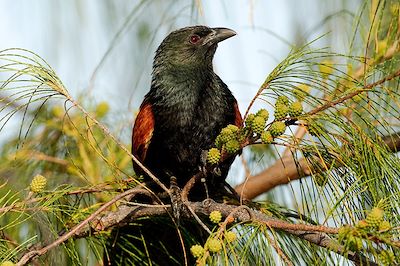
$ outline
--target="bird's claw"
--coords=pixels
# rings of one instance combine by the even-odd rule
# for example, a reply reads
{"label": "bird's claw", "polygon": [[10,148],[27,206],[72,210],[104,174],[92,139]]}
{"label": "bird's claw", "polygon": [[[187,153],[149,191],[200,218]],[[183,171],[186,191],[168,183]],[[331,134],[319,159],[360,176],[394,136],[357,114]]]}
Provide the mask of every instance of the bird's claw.
{"label": "bird's claw", "polygon": [[213,174],[217,176],[221,176],[222,175],[222,171],[221,171],[220,167],[216,166],[218,167],[214,167],[212,171],[213,171]]}
{"label": "bird's claw", "polygon": [[201,166],[199,166],[199,173],[200,171],[203,175],[204,176],[208,175],[207,174],[207,169],[205,165]]}

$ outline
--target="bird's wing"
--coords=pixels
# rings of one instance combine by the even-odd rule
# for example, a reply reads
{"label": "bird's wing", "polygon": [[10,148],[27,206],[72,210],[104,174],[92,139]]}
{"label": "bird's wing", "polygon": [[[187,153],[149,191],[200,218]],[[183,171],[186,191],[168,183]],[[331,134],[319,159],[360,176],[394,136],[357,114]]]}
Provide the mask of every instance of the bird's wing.
{"label": "bird's wing", "polygon": [[152,104],[144,102],[141,106],[138,115],[137,115],[133,129],[132,140],[132,154],[138,157],[140,161],[144,162],[146,155],[151,139],[153,135],[154,127],[154,117],[151,105]]}
{"label": "bird's wing", "polygon": [[235,120],[234,122],[236,126],[240,128],[243,124],[243,120],[241,114],[239,110],[237,100],[236,102],[235,100],[234,105]]}

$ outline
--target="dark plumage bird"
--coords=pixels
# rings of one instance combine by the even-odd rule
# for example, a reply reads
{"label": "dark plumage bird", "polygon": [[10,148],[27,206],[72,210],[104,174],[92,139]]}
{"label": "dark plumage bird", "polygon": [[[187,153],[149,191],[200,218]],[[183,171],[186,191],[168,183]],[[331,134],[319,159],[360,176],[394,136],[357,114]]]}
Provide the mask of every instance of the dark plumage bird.
{"label": "dark plumage bird", "polygon": [[[226,85],[213,70],[212,60],[219,42],[236,35],[235,31],[225,28],[211,28],[203,26],[185,27],[173,32],[166,37],[157,50],[154,61],[151,87],[142,104],[133,129],[132,144],[132,152],[164,183],[169,186],[170,176],[176,176],[179,186],[183,187],[190,178],[198,172],[203,163],[202,159],[203,151],[210,149],[221,129],[229,124],[241,125],[242,121],[235,98]],[[220,177],[209,176],[208,180],[210,189],[214,188],[216,184],[224,183],[232,159],[220,167],[222,172]]]}
{"label": "dark plumage bird", "polygon": [[[178,186],[182,188],[186,183],[204,164],[204,152],[212,147],[217,136],[223,128],[230,124],[241,126],[242,120],[236,100],[227,86],[213,70],[212,61],[219,42],[236,35],[235,31],[225,28],[211,28],[204,26],[194,26],[180,29],[169,34],[157,49],[154,60],[151,87],[140,107],[133,130],[132,141],[132,153],[169,188],[171,175],[176,177]],[[132,237],[128,240],[133,246],[144,245],[141,239],[146,239],[146,252],[154,264],[165,265],[178,264],[182,263],[183,257],[182,247],[173,226],[168,229],[164,221],[149,220],[121,229],[116,235],[123,237],[126,233],[139,232],[140,236]],[[226,177],[233,158],[220,165],[220,174],[209,174],[206,178],[209,195],[212,199],[224,186]],[[115,245],[109,249],[112,264],[138,262],[136,257],[127,261],[128,254],[125,247]],[[192,235],[201,234],[201,230],[193,223],[182,221],[181,226],[189,228]],[[204,199],[206,196],[204,187],[200,186],[191,194],[193,199]],[[135,167],[136,172],[140,173],[142,169]],[[191,242],[184,236],[186,245]],[[155,185],[151,188],[157,189]]]}

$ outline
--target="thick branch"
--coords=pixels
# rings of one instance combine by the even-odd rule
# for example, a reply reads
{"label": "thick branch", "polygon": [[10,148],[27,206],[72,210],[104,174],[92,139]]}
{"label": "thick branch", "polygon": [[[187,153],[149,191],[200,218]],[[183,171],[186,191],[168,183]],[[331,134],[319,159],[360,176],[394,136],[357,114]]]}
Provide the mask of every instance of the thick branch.
{"label": "thick branch", "polygon": [[[295,224],[271,217],[267,216],[261,212],[247,208],[238,208],[238,206],[225,204],[221,203],[217,203],[211,200],[206,200],[202,202],[188,202],[187,204],[194,210],[196,214],[207,216],[213,211],[220,211],[224,217],[232,216],[238,222],[245,222],[262,223],[271,229],[283,231],[287,233],[298,237],[317,245],[331,250],[339,254],[348,256],[348,258],[358,264],[363,263],[369,265],[376,265],[367,260],[363,257],[353,252],[347,252],[345,248],[339,244],[333,239],[328,236],[328,234],[337,234],[338,229],[336,228],[303,224]],[[114,212],[110,212],[99,219],[99,223],[103,226],[95,226],[91,228],[91,232],[82,230],[81,237],[91,233],[104,230],[114,226],[122,226],[142,216],[153,216],[166,214],[167,210],[161,206],[157,206],[146,208],[125,206]]]}
{"label": "thick branch", "polygon": [[309,165],[306,160],[302,158],[297,161],[297,165],[293,157],[291,155],[280,159],[282,160],[277,160],[274,164],[258,174],[250,177],[243,183],[235,187],[235,189],[240,196],[246,199],[252,199],[263,193],[264,193],[279,185],[287,184],[292,181],[311,175],[311,170]]}
{"label": "thick branch", "polygon": [[[346,256],[351,260],[358,264],[376,265],[360,255],[356,253],[349,252],[335,240],[330,238],[328,234],[337,234],[339,229],[319,225],[295,224],[282,220],[268,216],[261,212],[249,208],[245,206],[240,206],[217,203],[210,199],[200,202],[189,202],[185,203],[197,214],[207,216],[213,211],[219,210],[224,217],[230,217],[234,219],[238,222],[244,222],[261,223],[274,230],[279,230],[303,239],[309,242],[337,253]],[[34,258],[42,255],[71,238],[80,238],[106,230],[115,227],[120,227],[141,217],[165,215],[171,211],[170,206],[162,205],[133,206],[127,205],[122,205],[115,211],[110,211],[103,214],[106,209],[117,201],[131,194],[147,192],[139,189],[132,189],[120,194],[112,200],[108,202],[82,222],[50,244],[27,253],[21,258],[17,265],[24,265],[30,262]]]}
{"label": "thick branch", "polygon": [[398,152],[400,149],[400,132],[396,133],[391,135],[385,136],[382,138],[383,142],[387,145],[388,149],[392,152]]}

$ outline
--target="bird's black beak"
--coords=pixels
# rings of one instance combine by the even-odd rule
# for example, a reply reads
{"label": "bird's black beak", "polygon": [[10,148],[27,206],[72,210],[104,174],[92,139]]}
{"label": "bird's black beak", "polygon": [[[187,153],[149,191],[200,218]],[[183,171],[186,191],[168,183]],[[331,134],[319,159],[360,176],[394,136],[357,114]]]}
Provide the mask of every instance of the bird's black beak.
{"label": "bird's black beak", "polygon": [[212,28],[212,32],[206,36],[204,43],[206,45],[210,45],[215,44],[222,41],[234,36],[237,34],[236,32],[230,29],[226,28]]}

